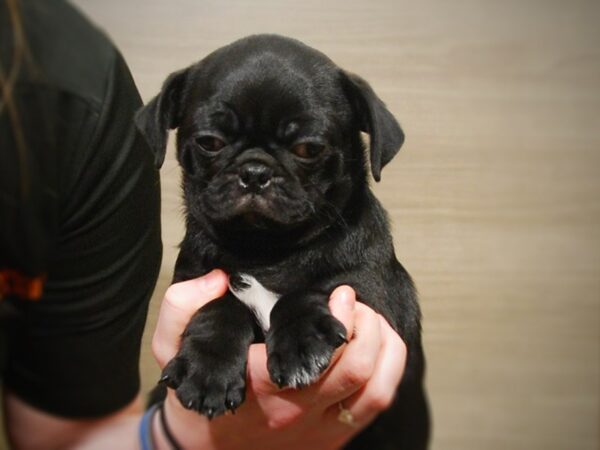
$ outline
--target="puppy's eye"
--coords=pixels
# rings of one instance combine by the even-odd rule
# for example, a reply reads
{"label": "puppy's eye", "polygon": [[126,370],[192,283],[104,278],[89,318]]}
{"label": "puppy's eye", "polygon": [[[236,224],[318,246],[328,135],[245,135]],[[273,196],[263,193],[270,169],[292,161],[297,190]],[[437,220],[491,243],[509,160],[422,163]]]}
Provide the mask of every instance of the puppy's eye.
{"label": "puppy's eye", "polygon": [[321,144],[313,143],[300,143],[292,147],[292,152],[297,156],[304,159],[311,159],[316,157],[324,151],[325,146]]}
{"label": "puppy's eye", "polygon": [[218,138],[213,136],[201,136],[196,138],[195,137],[195,142],[204,150],[208,152],[213,153],[217,152],[227,145],[225,142]]}

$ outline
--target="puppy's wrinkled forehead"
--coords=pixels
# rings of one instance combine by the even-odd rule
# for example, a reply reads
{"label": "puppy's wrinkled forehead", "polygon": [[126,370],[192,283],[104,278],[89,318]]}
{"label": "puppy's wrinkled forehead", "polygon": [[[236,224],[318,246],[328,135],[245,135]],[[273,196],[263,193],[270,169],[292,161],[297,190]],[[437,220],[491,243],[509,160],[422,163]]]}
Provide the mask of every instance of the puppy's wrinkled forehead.
{"label": "puppy's wrinkled forehead", "polygon": [[[404,142],[404,134],[396,119],[366,81],[360,77],[339,68],[323,54],[293,39],[275,35],[258,35],[244,38],[214,52],[198,63],[172,74],[165,80],[161,92],[136,114],[135,123],[154,153],[156,166],[160,167],[164,160],[169,129],[178,129],[178,159],[182,158],[195,139],[213,138],[222,144],[235,144],[239,149],[255,145],[272,148],[289,146],[295,143],[358,151],[364,156],[359,144],[361,131],[369,134],[369,153],[372,173],[375,180],[379,181],[382,169],[396,154]],[[268,142],[281,130],[297,133],[282,142]]]}
{"label": "puppy's wrinkled forehead", "polygon": [[183,115],[200,125],[207,120],[225,127],[242,127],[245,131],[284,132],[291,120],[302,123],[321,122],[322,126],[326,126],[326,121],[340,112],[339,105],[344,98],[339,83],[337,67],[324,55],[300,43],[272,40],[265,42],[248,42],[223,48],[205,58],[200,64],[189,88],[191,101],[188,105],[192,110]]}

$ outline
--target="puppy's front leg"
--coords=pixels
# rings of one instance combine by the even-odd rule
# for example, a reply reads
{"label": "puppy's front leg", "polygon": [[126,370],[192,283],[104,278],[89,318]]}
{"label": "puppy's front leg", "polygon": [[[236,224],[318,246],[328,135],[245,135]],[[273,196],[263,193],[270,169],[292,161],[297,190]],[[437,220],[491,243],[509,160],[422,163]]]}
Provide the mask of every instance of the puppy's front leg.
{"label": "puppy's front leg", "polygon": [[328,307],[328,295],[317,292],[303,292],[284,296],[275,304],[270,317],[270,328],[266,336],[266,341],[268,356],[267,366],[272,380],[281,387],[288,386],[295,388],[306,386],[317,380],[320,375],[328,366],[334,351],[346,340],[346,330],[342,323],[331,314]]}
{"label": "puppy's front leg", "polygon": [[170,387],[176,390],[176,395],[184,406],[202,413],[210,418],[222,414],[227,410],[234,411],[245,400],[246,370],[248,347],[254,340],[258,330],[254,317],[248,308],[229,292],[222,297],[210,302],[197,311],[184,331],[179,352],[163,370],[162,379]]}

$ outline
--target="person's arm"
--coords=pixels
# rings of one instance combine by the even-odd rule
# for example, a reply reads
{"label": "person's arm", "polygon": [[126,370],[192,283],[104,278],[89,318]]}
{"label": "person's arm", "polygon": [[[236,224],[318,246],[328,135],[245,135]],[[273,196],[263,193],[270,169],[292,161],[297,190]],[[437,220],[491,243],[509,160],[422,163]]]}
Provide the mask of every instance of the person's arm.
{"label": "person's arm", "polygon": [[77,420],[67,419],[52,415],[31,406],[9,391],[4,393],[4,403],[5,425],[8,440],[11,449],[20,450],[59,450],[80,448],[84,449],[103,449],[110,448],[105,444],[112,443],[112,448],[119,449],[137,449],[137,428],[141,415],[143,401],[139,398],[121,410],[102,418]]}
{"label": "person's arm", "polygon": [[[354,291],[344,286],[333,293],[330,304],[331,311],[347,328],[351,342],[338,352],[336,361],[318,383],[301,390],[281,390],[271,383],[266,367],[266,352],[263,344],[251,345],[249,357],[249,395],[235,415],[222,416],[212,420],[183,408],[171,390],[165,402],[166,417],[175,436],[185,449],[245,449],[249,448],[274,449],[331,449],[340,447],[391,403],[404,369],[406,348],[400,338],[384,320],[370,308],[355,302]],[[46,414],[27,405],[8,393],[5,403],[7,426],[10,441],[15,449],[60,449],[70,448],[84,450],[114,448],[139,449],[138,430],[141,416],[139,402],[134,402],[127,407],[104,418],[92,420],[66,420]],[[221,295],[227,288],[227,277],[223,272],[215,271],[206,276],[171,286],[165,295],[153,341],[153,350],[161,368],[176,353],[180,335],[193,313],[205,303]],[[159,450],[170,449],[156,415],[152,429]],[[356,427],[337,421],[340,401],[356,419]]]}

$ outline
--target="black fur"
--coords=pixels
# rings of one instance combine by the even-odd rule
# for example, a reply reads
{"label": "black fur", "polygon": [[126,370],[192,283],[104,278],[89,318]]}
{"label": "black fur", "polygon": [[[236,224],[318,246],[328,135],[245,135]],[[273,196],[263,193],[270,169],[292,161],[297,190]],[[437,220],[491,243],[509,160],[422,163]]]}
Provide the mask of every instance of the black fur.
{"label": "black fur", "polygon": [[[407,368],[394,405],[350,443],[347,448],[362,448],[419,450],[427,447],[429,421],[422,383],[424,363],[420,334],[420,315],[413,283],[395,255],[385,211],[369,189],[367,166],[378,181],[383,167],[394,157],[404,140],[404,133],[390,112],[365,81],[340,69],[323,54],[292,39],[269,35],[248,37],[218,50],[196,64],[169,77],[159,95],[137,114],[136,121],[152,147],[158,166],[163,162],[168,130],[177,128],[177,157],[183,169],[183,187],[186,209],[186,232],[175,269],[174,281],[187,280],[219,267],[230,274],[249,273],[269,289],[282,295],[271,312],[271,327],[264,336],[250,310],[230,293],[206,305],[193,317],[184,334],[179,354],[166,366],[163,375],[184,405],[211,417],[236,408],[244,401],[247,347],[253,342],[265,340],[268,351],[268,368],[274,383],[298,386],[316,380],[329,363],[333,351],[344,341],[344,326],[328,312],[327,301],[334,288],[345,283],[353,287],[361,300],[386,317],[408,346]],[[368,161],[360,130],[370,135],[370,157]],[[306,155],[298,145],[305,143],[318,154]]]}

